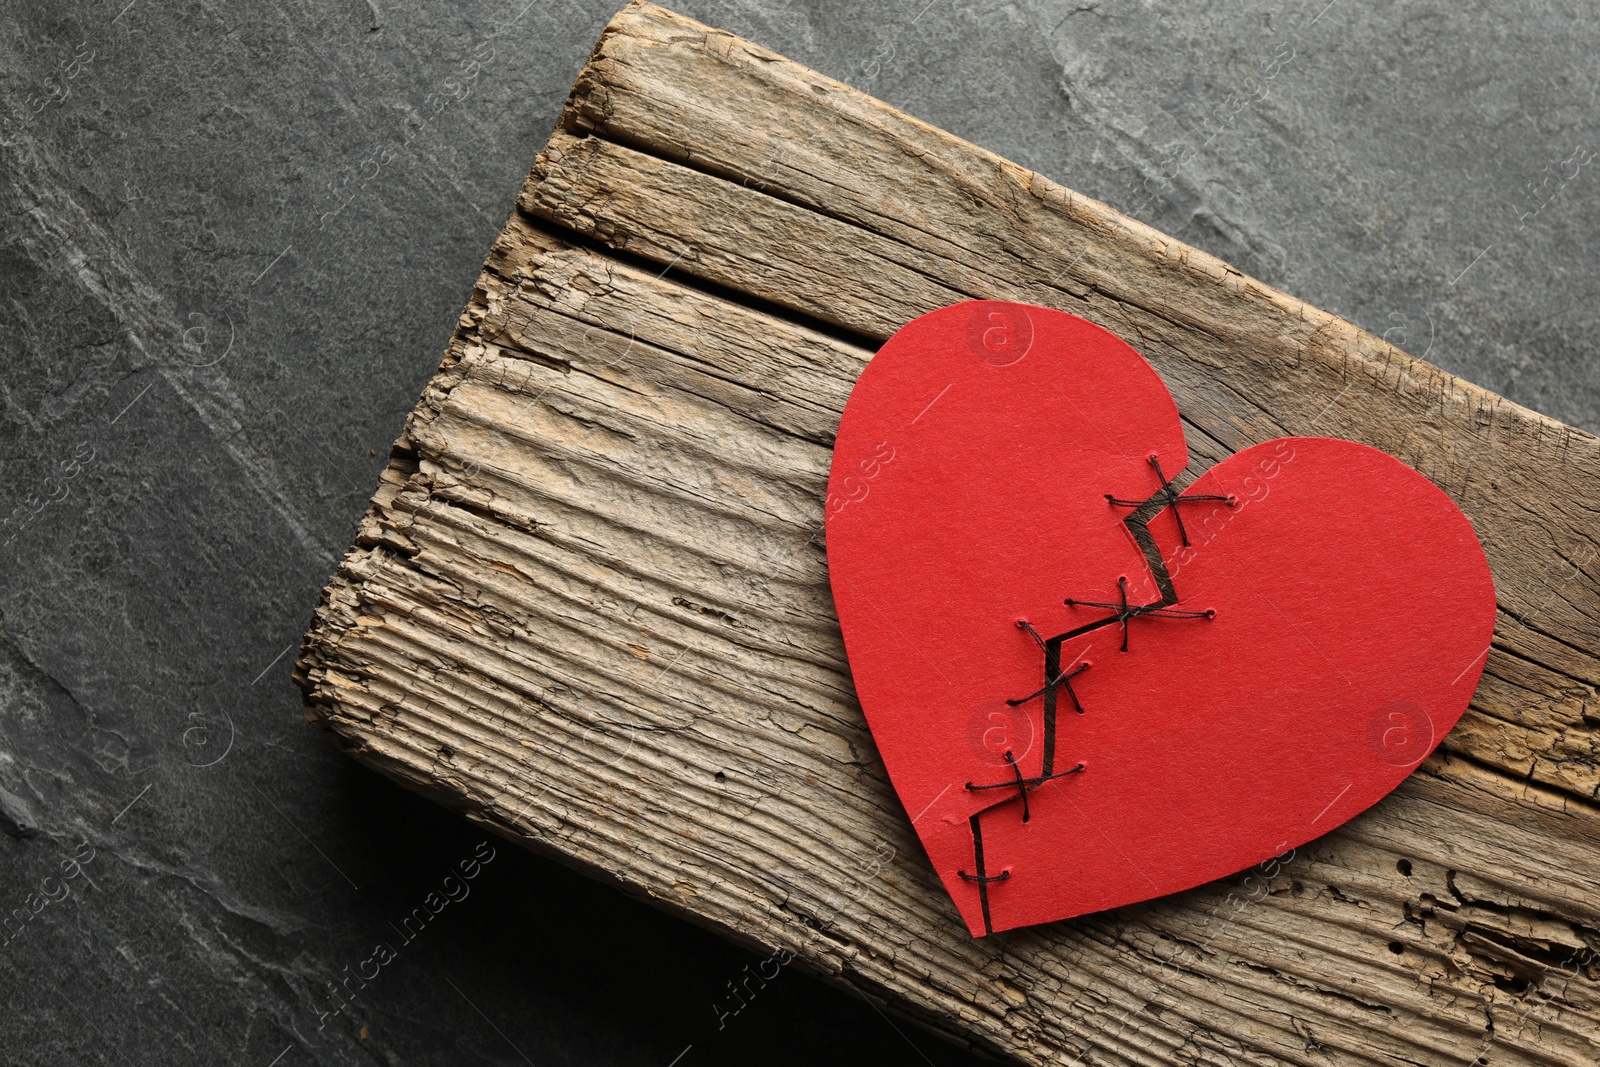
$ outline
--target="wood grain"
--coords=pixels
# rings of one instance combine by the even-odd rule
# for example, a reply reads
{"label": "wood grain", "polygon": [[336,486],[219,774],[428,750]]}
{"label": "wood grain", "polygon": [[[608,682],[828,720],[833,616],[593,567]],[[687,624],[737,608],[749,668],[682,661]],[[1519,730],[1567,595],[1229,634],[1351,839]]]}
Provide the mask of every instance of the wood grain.
{"label": "wood grain", "polygon": [[[747,42],[646,4],[631,5],[607,27],[485,268],[439,370],[409,420],[352,549],[326,591],[296,667],[310,718],[359,759],[508,836],[755,947],[790,949],[804,965],[948,1036],[1018,1062],[1105,1064],[1594,1064],[1600,1027],[1600,701],[1600,441],[1462,381],[1126,217]],[[1146,905],[973,941],[927,866],[855,705],[828,589],[821,517],[832,437],[850,386],[878,343],[911,317],[968,296],[1022,300],[1077,313],[1119,333],[1157,366],[1177,398],[1198,470],[1245,446],[1283,434],[1325,433],[1368,442],[1411,463],[1452,495],[1476,525],[1496,577],[1500,613],[1483,683],[1460,727],[1391,798],[1280,864]]]}

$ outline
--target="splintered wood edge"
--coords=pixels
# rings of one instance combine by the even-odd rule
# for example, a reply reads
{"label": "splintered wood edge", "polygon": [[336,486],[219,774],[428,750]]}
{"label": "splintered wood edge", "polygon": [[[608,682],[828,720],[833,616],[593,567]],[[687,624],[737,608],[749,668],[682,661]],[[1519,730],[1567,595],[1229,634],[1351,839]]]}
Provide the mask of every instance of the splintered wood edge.
{"label": "splintered wood edge", "polygon": [[[1488,1048],[1494,1063],[1585,1062],[1600,1005],[1594,986],[1600,882],[1593,707],[1595,590],[1582,551],[1599,464],[1594,439],[1481,391],[1156,232],[757,47],[648,5],[631,6],[608,26],[482,275],[441,367],[407,424],[352,550],[325,593],[296,669],[311,718],[358,758],[508,836],[754,947],[791,949],[802,963],[952,1037],[1024,1062],[1185,1063],[1206,1057],[1264,1062],[1466,1062]],[[1276,867],[1134,908],[974,941],[961,928],[889,787],[853,700],[827,592],[820,509],[836,415],[874,344],[908,318],[967,295],[1027,300],[1082,314],[1127,336],[1168,378],[1205,465],[1258,439],[1314,429],[1373,443],[1414,464],[1462,502],[1492,554],[1504,615],[1475,705],[1442,750],[1385,803]],[[1578,563],[1551,603],[1560,560]]]}

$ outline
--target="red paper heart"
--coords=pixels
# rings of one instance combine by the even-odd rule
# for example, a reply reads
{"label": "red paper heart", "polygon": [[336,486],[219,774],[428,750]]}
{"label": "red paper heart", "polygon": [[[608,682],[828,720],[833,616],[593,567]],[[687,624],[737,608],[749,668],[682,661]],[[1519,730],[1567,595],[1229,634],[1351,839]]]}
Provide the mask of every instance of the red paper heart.
{"label": "red paper heart", "polygon": [[[1175,892],[1245,869],[1339,826],[1392,791],[1458,720],[1476,687],[1493,629],[1495,598],[1487,563],[1468,520],[1444,493],[1411,468],[1372,447],[1330,438],[1283,438],[1245,449],[1205,472],[1184,494],[1233,498],[1147,507],[1144,548],[1122,501],[1145,501],[1189,465],[1177,408],[1157,373],[1130,347],[1100,327],[1059,311],[985,300],[946,307],[912,321],[887,342],[862,374],[843,413],[830,479],[826,529],[831,582],[858,696],[892,780],[935,867],[974,935],[1079,915]],[[1046,654],[1018,619],[1047,639],[1122,614],[1065,600],[1121,604],[1120,577],[1131,609],[1161,602],[1163,569],[1177,601],[1059,643],[1061,672],[1091,664],[1055,690],[1053,717],[1045,693],[1011,706],[1046,685]],[[1064,773],[1082,762],[1083,770],[1022,787],[1016,781]],[[1192,544],[1183,547],[1175,509]]]}

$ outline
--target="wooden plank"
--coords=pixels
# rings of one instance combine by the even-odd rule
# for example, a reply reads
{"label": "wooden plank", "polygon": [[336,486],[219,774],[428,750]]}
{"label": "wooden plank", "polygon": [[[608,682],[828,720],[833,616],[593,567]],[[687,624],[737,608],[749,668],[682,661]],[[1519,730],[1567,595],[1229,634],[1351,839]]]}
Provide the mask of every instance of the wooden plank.
{"label": "wooden plank", "polygon": [[[1600,585],[1596,579],[1600,442],[1462,381],[1144,226],[740,39],[638,3],[607,28],[482,275],[440,369],[410,418],[354,546],[327,590],[297,665],[309,717],[358,758],[507,835],[754,946],[790,949],[799,962],[953,1038],[1026,1063],[1592,1064],[1600,1016],[1600,751]],[[1078,313],[1120,333],[1158,367],[1176,396],[1199,467],[1282,433],[1328,433],[1368,442],[1404,458],[1453,495],[1476,525],[1495,572],[1501,612],[1482,687],[1447,744],[1387,801],[1281,864],[1147,905],[974,941],[963,932],[887,782],[853,697],[827,587],[821,517],[832,436],[848,390],[876,344],[913,315],[970,296],[1026,300]]]}

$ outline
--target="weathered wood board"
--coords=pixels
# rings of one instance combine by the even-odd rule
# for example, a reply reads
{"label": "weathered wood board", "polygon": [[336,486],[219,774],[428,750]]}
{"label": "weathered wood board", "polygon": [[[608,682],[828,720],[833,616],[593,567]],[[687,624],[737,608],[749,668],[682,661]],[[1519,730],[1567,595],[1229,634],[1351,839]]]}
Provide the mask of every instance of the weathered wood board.
{"label": "weathered wood board", "polygon": [[[945,1034],[1018,1061],[1111,1064],[1593,1064],[1600,1056],[1600,700],[1600,442],[1468,384],[1136,222],[745,41],[640,3],[608,26],[483,273],[439,370],[412,414],[352,549],[327,590],[296,667],[310,718],[357,758],[506,834],[751,945],[792,950],[801,963]],[[832,434],[853,381],[877,344],[911,317],[965,297],[1011,298],[1073,311],[1117,332],[1151,360],[1173,388],[1199,468],[1279,434],[1327,433],[1369,443],[1407,460],[1454,496],[1477,526],[1498,582],[1499,624],[1476,701],[1444,746],[1387,801],[1277,866],[1146,905],[975,941],[967,936],[922,855],[856,707],[828,591],[822,516]]]}

